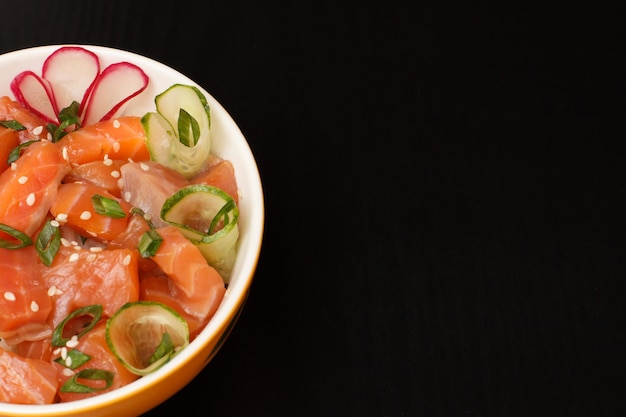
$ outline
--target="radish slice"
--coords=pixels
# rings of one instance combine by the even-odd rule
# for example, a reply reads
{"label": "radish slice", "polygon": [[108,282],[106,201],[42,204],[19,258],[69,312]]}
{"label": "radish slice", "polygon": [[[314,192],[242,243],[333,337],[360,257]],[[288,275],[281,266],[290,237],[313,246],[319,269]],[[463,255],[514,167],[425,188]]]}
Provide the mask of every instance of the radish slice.
{"label": "radish slice", "polygon": [[83,111],[83,106],[100,71],[100,63],[96,54],[81,47],[68,46],[60,48],[51,54],[44,62],[42,72],[42,78],[48,81],[51,85],[56,107],[59,111],[67,107],[74,101],[81,103],[79,114]]}
{"label": "radish slice", "polygon": [[47,80],[43,79],[31,71],[24,71],[16,76],[12,81],[10,87],[17,101],[32,111],[37,115],[49,123],[58,123],[57,117],[58,111],[54,106],[54,99],[51,86]]}
{"label": "radish slice", "polygon": [[120,113],[125,103],[146,89],[149,80],[147,75],[136,65],[126,62],[119,62],[109,66],[97,77],[92,90],[83,115],[83,125],[86,126],[104,120],[108,120]]}

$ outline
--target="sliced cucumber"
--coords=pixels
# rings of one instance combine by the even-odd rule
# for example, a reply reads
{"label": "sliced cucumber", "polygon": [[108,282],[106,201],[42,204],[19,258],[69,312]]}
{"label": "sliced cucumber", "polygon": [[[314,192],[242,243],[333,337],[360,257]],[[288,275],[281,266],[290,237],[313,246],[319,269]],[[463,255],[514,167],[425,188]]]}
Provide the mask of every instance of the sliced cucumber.
{"label": "sliced cucumber", "polygon": [[226,283],[230,281],[230,276],[236,256],[238,238],[239,234],[238,223],[239,211],[236,203],[226,192],[214,186],[200,184],[191,185],[181,189],[165,201],[162,207],[161,216],[164,221],[179,228],[185,237],[198,246],[208,263],[218,271]]}
{"label": "sliced cucumber", "polygon": [[118,360],[130,371],[141,376],[149,374],[164,365],[177,353],[189,344],[189,330],[187,322],[179,313],[164,304],[150,301],[138,301],[125,304],[111,317],[106,322],[106,340],[109,347]]}
{"label": "sliced cucumber", "polygon": [[211,149],[210,132],[210,110],[205,97],[197,87],[179,84],[175,84],[155,97],[156,112],[150,112],[144,115],[141,120],[146,134],[147,146],[152,160],[177,171],[187,178],[191,177],[202,169],[207,160]]}

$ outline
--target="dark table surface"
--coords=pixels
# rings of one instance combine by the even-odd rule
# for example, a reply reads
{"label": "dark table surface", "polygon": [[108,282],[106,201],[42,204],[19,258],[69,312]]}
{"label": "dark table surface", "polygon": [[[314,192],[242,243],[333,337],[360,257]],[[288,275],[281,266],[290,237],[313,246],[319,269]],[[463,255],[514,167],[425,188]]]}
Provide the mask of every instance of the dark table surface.
{"label": "dark table surface", "polygon": [[146,55],[187,74],[220,101],[238,123],[258,161],[266,198],[266,231],[258,268],[248,301],[236,328],[216,357],[191,384],[145,416],[179,416],[184,406],[198,407],[210,416],[450,416],[473,417],[526,416],[618,416],[625,412],[625,334],[623,301],[625,184],[624,61],[624,10],[590,6],[576,10],[553,7],[508,9],[488,0],[465,6],[401,2],[356,3],[285,2],[31,1],[1,0],[0,53],[42,44],[77,43],[111,46]]}

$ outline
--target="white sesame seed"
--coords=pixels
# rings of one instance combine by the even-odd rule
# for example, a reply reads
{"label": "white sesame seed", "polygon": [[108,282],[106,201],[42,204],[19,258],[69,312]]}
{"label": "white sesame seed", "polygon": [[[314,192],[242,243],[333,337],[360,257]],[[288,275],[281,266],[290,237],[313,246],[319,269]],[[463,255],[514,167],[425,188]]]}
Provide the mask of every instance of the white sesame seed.
{"label": "white sesame seed", "polygon": [[112,171],[111,171],[110,175],[114,178],[120,178],[120,171],[114,170]]}
{"label": "white sesame seed", "polygon": [[46,138],[48,141],[52,141],[52,134],[49,132],[48,131]]}
{"label": "white sesame seed", "polygon": [[71,244],[67,239],[62,237],[61,240],[61,244],[65,247],[70,247],[71,245]]}
{"label": "white sesame seed", "polygon": [[40,125],[40,126],[35,127],[32,132],[32,133],[36,135],[40,135],[43,131],[43,126]]}
{"label": "white sesame seed", "polygon": [[95,238],[99,236],[98,235],[97,233],[92,231],[86,230],[86,234],[87,233],[91,236]]}
{"label": "white sesame seed", "polygon": [[54,349],[52,353],[54,354],[52,355],[59,355],[61,351],[61,350],[60,346],[59,348]]}
{"label": "white sesame seed", "polygon": [[151,214],[147,213],[145,213],[143,217],[146,221],[151,221],[152,217]]}
{"label": "white sesame seed", "polygon": [[94,247],[89,248],[90,252],[94,253],[98,253],[103,251],[103,248],[102,247],[98,247],[94,246]]}
{"label": "white sesame seed", "polygon": [[69,258],[69,262],[76,262],[79,258],[79,254],[75,253],[72,253]]}
{"label": "white sesame seed", "polygon": [[30,179],[26,176],[23,176],[19,177],[17,181],[18,181],[19,184],[24,184],[29,181],[27,180]]}
{"label": "white sesame seed", "polygon": [[144,171],[149,171],[150,167],[146,164],[144,163],[140,163],[140,168]]}
{"label": "white sesame seed", "polygon": [[130,202],[131,198],[131,193],[128,191],[127,190],[124,194],[124,199],[126,202]]}
{"label": "white sesame seed", "polygon": [[113,164],[113,160],[109,159],[104,159],[103,162],[104,165],[107,166],[112,166]]}
{"label": "white sesame seed", "polygon": [[15,301],[16,299],[15,293],[8,291],[4,293],[4,298],[9,301]]}
{"label": "white sesame seed", "polygon": [[80,216],[80,219],[83,220],[89,220],[92,216],[91,212],[87,211],[83,211]]}
{"label": "white sesame seed", "polygon": [[76,251],[81,251],[82,249],[83,248],[79,245],[75,243],[74,244],[72,248]]}
{"label": "white sesame seed", "polygon": [[124,266],[126,266],[130,265],[131,260],[131,256],[132,255],[128,254],[123,258],[123,260],[122,262]]}
{"label": "white sesame seed", "polygon": [[48,296],[52,297],[53,296],[56,294],[56,290],[58,289],[54,285],[50,287],[47,292]]}
{"label": "white sesame seed", "polygon": [[66,347],[62,347],[61,350],[61,356],[64,361],[67,357],[67,349]]}
{"label": "white sesame seed", "polygon": [[113,151],[116,152],[116,153],[120,151],[121,146],[119,142],[114,142],[113,147]]}
{"label": "white sesame seed", "polygon": [[51,220],[50,223],[51,226],[59,228],[60,224],[58,220]]}
{"label": "white sesame seed", "polygon": [[30,305],[30,307],[31,311],[36,312],[40,311],[39,310],[39,306],[37,302],[33,300]]}
{"label": "white sesame seed", "polygon": [[57,220],[60,222],[64,222],[68,220],[68,214],[64,213],[58,213],[56,217],[56,221]]}
{"label": "white sesame seed", "polygon": [[74,335],[70,340],[66,342],[66,347],[71,348],[75,348],[79,343],[76,335]]}
{"label": "white sesame seed", "polygon": [[12,162],[11,165],[11,170],[15,171],[17,168],[17,164],[14,162]]}
{"label": "white sesame seed", "polygon": [[63,368],[63,372],[62,370],[63,375],[68,376],[66,377],[71,377],[75,374],[74,373],[70,368]]}
{"label": "white sesame seed", "polygon": [[57,288],[55,292],[55,295],[61,295],[65,292],[61,290],[62,289]]}
{"label": "white sesame seed", "polygon": [[115,128],[119,128],[121,124],[120,124],[119,120],[115,119],[113,122],[113,127]]}
{"label": "white sesame seed", "polygon": [[62,156],[64,160],[69,161],[69,159],[67,147],[63,147],[62,150]]}
{"label": "white sesame seed", "polygon": [[122,189],[124,185],[124,181],[123,178],[120,177],[117,182],[117,186],[120,190]]}
{"label": "white sesame seed", "polygon": [[88,255],[86,259],[87,262],[92,262],[96,260],[97,259],[97,255],[93,253],[92,253]]}
{"label": "white sesame seed", "polygon": [[65,363],[67,367],[71,367],[72,363],[72,359],[69,355],[65,360]]}
{"label": "white sesame seed", "polygon": [[28,206],[32,206],[35,204],[36,198],[34,193],[30,193],[27,197],[26,199],[26,203]]}
{"label": "white sesame seed", "polygon": [[135,161],[133,159],[129,157],[130,158],[127,158],[129,163],[133,163]]}

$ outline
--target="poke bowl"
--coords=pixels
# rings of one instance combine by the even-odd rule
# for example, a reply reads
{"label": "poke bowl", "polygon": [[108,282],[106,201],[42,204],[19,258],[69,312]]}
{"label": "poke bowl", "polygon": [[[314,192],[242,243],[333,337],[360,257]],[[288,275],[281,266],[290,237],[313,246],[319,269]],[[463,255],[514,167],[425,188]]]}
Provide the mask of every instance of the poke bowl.
{"label": "poke bowl", "polygon": [[95,45],[47,45],[0,54],[0,276],[0,386],[0,416],[138,416],[165,401],[194,379],[217,353],[234,326],[248,296],[261,250],[264,224],[264,197],[256,160],[241,130],[220,103],[192,79],[163,64],[132,52]]}

